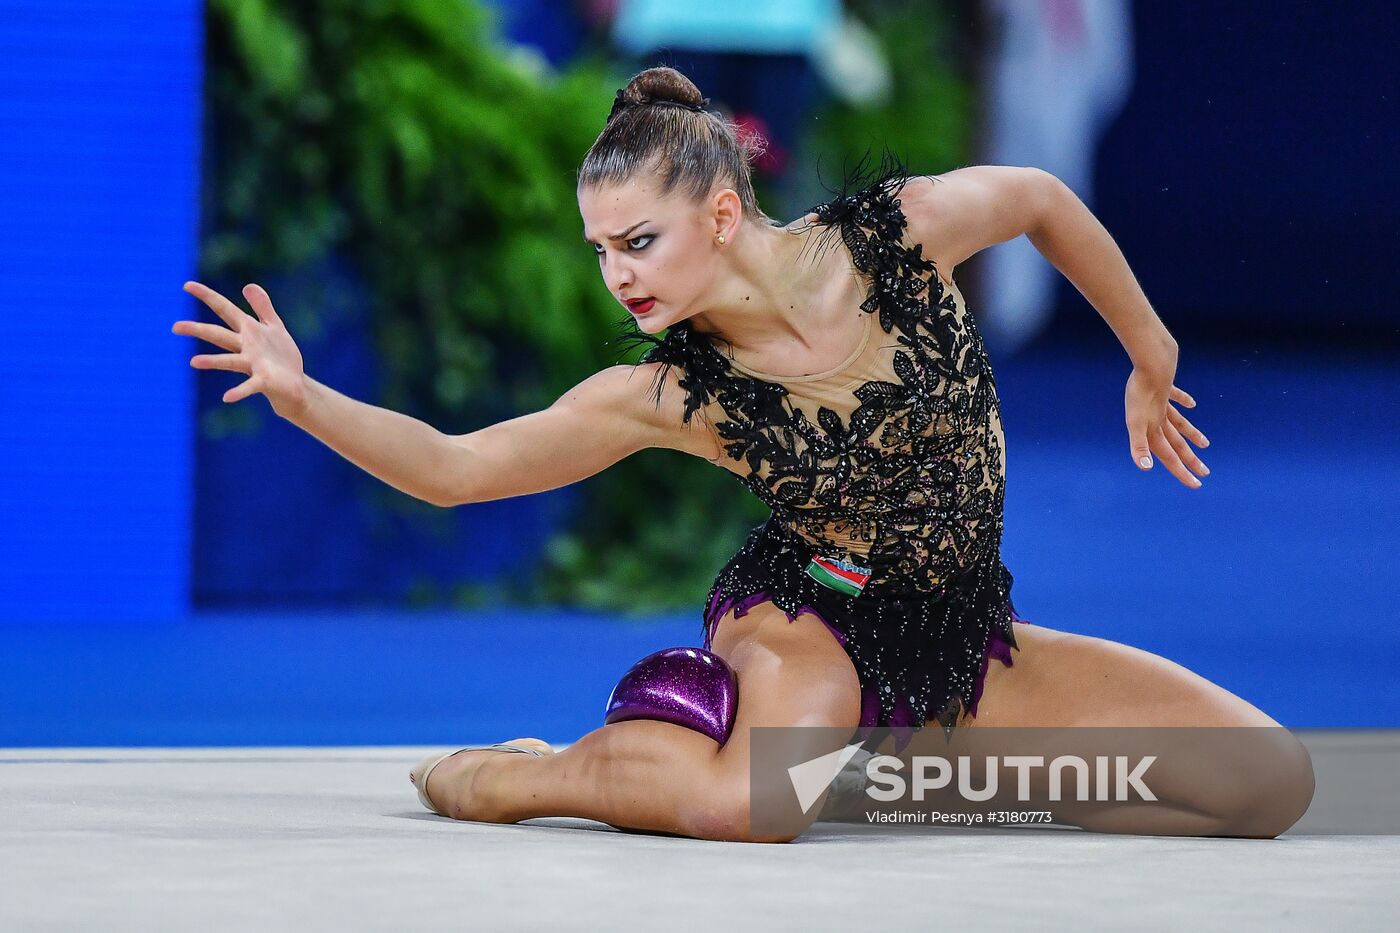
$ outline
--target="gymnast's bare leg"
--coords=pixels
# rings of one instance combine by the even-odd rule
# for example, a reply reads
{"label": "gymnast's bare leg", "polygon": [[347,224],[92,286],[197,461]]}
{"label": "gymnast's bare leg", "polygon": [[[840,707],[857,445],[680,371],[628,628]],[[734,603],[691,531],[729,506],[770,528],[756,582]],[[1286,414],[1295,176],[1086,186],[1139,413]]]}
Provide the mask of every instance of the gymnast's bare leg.
{"label": "gymnast's bare leg", "polygon": [[[1241,768],[1238,761],[1223,761],[1213,773],[1210,760],[1162,761],[1153,773],[1152,788],[1162,802],[1135,807],[1118,801],[1089,808],[1076,823],[1084,828],[1100,832],[1273,838],[1293,825],[1309,807],[1315,787],[1310,756],[1303,745],[1277,722],[1246,701],[1176,663],[1146,651],[1104,639],[1059,631],[1036,625],[1016,625],[1018,648],[1010,667],[994,662],[989,665],[976,718],[965,720],[969,727],[1249,727],[1239,738],[1248,748],[1216,749],[1221,755],[1248,754],[1248,768]],[[1246,778],[1226,783],[1215,779],[1219,774],[1248,771]]]}
{"label": "gymnast's bare leg", "polygon": [[[733,733],[724,746],[691,729],[659,721],[637,720],[604,725],[557,754],[536,757],[479,750],[449,758],[431,773],[430,796],[456,819],[504,823],[548,816],[584,817],[622,828],[707,839],[764,842],[790,841],[798,832],[764,836],[750,832],[750,726],[823,726],[854,730],[859,721],[860,689],[852,662],[824,624],[808,613],[791,620],[773,603],[762,603],[737,620],[731,613],[720,620],[711,648],[734,669],[739,679],[738,706]],[[831,736],[842,730],[813,729],[812,758],[835,750]],[[820,802],[809,810],[813,820],[821,810]]]}

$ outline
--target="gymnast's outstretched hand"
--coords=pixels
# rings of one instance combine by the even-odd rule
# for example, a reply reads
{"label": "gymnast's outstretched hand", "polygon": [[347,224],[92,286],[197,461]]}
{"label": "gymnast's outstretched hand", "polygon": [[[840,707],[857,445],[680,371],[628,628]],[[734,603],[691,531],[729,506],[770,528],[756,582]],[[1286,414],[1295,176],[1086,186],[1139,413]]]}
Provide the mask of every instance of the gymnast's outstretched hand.
{"label": "gymnast's outstretched hand", "polygon": [[191,281],[182,288],[208,305],[228,326],[190,321],[177,321],[172,328],[173,333],[196,337],[231,352],[219,354],[201,354],[191,358],[190,365],[198,369],[220,369],[247,374],[249,378],[222,395],[224,403],[232,403],[257,393],[264,394],[278,415],[285,417],[305,406],[306,396],[303,361],[298,348],[275,310],[266,291],[256,284],[246,285],[242,292],[258,316],[251,316],[225,297],[200,283]]}
{"label": "gymnast's outstretched hand", "polygon": [[1170,378],[1155,377],[1136,367],[1128,379],[1125,394],[1126,423],[1130,439],[1133,461],[1143,470],[1151,469],[1152,459],[1149,452],[1154,453],[1171,473],[1189,488],[1200,488],[1201,483],[1197,476],[1206,476],[1210,472],[1190,445],[1205,448],[1210,442],[1171,402],[1195,409],[1197,403],[1191,396],[1173,384]]}

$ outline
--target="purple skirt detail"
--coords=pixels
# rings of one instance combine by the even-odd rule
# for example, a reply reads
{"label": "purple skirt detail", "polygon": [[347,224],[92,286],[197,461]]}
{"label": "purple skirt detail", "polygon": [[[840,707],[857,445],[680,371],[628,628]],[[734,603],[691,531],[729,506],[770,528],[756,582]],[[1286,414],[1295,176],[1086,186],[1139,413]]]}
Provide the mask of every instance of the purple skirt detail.
{"label": "purple skirt detail", "polygon": [[770,602],[782,609],[791,623],[806,612],[821,620],[852,661],[861,688],[861,726],[874,730],[904,726],[912,733],[935,721],[950,731],[960,718],[974,714],[991,657],[1009,666],[1016,641],[1013,622],[1019,621],[1011,600],[1012,577],[999,556],[998,541],[988,538],[963,553],[960,568],[931,590],[924,590],[884,569],[856,596],[827,587],[804,571],[818,549],[775,516],[751,531],[742,548],[721,569],[708,595],[703,621],[703,645],[711,650],[721,618],[742,617],[760,603]]}
{"label": "purple skirt detail", "polygon": [[[732,597],[721,601],[718,592],[712,598],[703,618],[707,619],[704,640],[704,647],[709,650],[720,619],[733,609],[735,618],[744,617],[752,607],[773,599],[767,591],[760,591],[741,597]],[[795,614],[784,611],[790,624],[804,612],[809,612],[822,621],[842,646],[846,645],[846,637],[825,619],[817,609],[809,605],[801,605]]]}
{"label": "purple skirt detail", "polygon": [[[717,594],[712,598],[704,616],[706,621],[703,649],[709,651],[720,620],[732,609],[735,618],[743,617],[755,606],[771,600],[771,595],[764,590],[741,597],[733,597],[721,600]],[[1011,651],[1014,646],[1006,640],[993,628],[989,636],[967,708],[967,714],[975,717],[982,694],[989,663],[994,658],[1007,667],[1013,666]],[[865,730],[879,725],[880,709],[878,685],[868,684],[862,688],[862,705],[860,727]],[[896,704],[894,713],[884,725],[893,727],[921,727],[925,725],[914,714],[906,700],[902,696]],[[811,605],[802,605],[795,614],[784,610],[790,624],[804,612],[810,613],[822,622],[844,648],[847,643],[846,637]],[[1028,625],[1033,623],[1017,617],[1013,611],[1011,615],[1012,622]]]}
{"label": "purple skirt detail", "polygon": [[[994,658],[1007,667],[1013,666],[1011,650],[1014,646],[1007,642],[994,628],[990,634],[986,651],[983,656],[980,671],[976,680],[968,708],[969,715],[975,717],[983,690],[984,682],[990,660]],[[1012,618],[1013,624],[1032,624],[1027,620],[1017,618],[1013,611]]]}

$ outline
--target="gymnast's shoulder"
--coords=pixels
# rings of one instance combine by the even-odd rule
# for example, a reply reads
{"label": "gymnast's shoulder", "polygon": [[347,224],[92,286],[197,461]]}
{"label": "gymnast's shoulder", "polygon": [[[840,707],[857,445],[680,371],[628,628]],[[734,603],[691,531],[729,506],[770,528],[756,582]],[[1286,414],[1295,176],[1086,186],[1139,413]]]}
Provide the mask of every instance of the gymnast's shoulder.
{"label": "gymnast's shoulder", "polygon": [[618,364],[601,369],[570,391],[583,394],[576,402],[602,422],[612,421],[615,430],[624,431],[632,440],[628,446],[634,449],[655,448],[673,449],[711,461],[718,460],[722,453],[719,441],[703,409],[698,409],[686,420],[687,392],[679,383],[684,374],[680,368],[655,361],[632,364]]}
{"label": "gymnast's shoulder", "polygon": [[907,222],[906,237],[912,243],[922,244],[924,257],[931,259],[945,276],[956,266],[984,248],[1035,231],[1069,190],[1051,173],[1035,167],[980,165],[956,169],[942,174],[911,176],[896,193]]}

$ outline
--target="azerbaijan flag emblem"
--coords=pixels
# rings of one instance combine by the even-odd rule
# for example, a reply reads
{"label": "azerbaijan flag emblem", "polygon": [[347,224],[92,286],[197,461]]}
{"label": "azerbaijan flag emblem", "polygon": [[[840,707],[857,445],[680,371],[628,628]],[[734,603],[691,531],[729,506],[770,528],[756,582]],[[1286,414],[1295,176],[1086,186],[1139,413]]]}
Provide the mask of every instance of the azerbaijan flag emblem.
{"label": "azerbaijan flag emblem", "polygon": [[859,595],[872,574],[872,568],[862,567],[849,560],[818,555],[814,557],[804,571],[824,586],[851,596]]}

